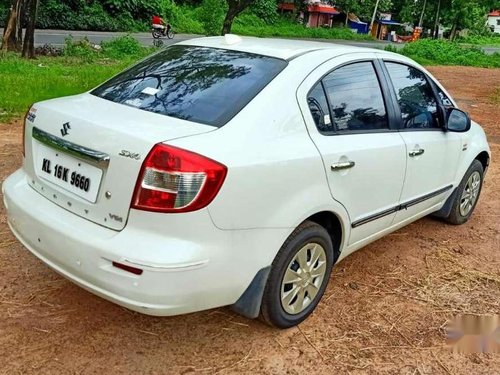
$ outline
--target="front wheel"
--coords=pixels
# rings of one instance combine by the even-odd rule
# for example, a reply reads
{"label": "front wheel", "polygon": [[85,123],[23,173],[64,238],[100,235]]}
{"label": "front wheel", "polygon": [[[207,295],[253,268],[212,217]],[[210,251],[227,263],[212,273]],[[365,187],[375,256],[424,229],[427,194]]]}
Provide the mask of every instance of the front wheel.
{"label": "front wheel", "polygon": [[461,182],[457,188],[457,193],[449,216],[445,220],[451,224],[458,225],[463,224],[468,221],[474,210],[479,198],[482,187],[484,172],[482,164],[478,160],[474,160],[465,174]]}
{"label": "front wheel", "polygon": [[333,265],[333,248],[332,241],[327,231],[321,226],[313,222],[307,221],[300,225],[289,237],[281,248],[273,262],[262,300],[261,309],[261,318],[270,325],[281,328],[287,328],[297,325],[308,317],[314,310],[321,298],[327,286]]}
{"label": "front wheel", "polygon": [[175,34],[173,30],[171,29],[167,31],[167,38],[169,39],[173,39]]}
{"label": "front wheel", "polygon": [[161,37],[161,33],[160,31],[156,29],[152,29],[152,35],[154,39],[159,39]]}

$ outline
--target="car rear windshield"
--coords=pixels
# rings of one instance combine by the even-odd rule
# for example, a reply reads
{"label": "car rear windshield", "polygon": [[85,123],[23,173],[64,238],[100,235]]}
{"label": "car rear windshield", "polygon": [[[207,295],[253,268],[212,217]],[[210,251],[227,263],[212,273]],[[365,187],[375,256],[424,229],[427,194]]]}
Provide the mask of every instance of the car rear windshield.
{"label": "car rear windshield", "polygon": [[135,107],[144,110],[182,119],[219,127],[223,126],[256,96],[288,64],[284,60],[232,50],[191,46],[183,46],[175,45],[148,58],[111,79],[92,91],[92,94],[111,101]]}

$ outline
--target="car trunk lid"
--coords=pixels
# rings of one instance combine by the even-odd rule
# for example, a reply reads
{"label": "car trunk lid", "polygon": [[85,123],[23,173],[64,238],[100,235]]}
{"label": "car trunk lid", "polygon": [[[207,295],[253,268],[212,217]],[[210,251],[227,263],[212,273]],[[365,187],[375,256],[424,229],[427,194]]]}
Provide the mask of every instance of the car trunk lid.
{"label": "car trunk lid", "polygon": [[81,217],[115,230],[121,230],[125,226],[135,185],[144,159],[155,144],[174,139],[212,131],[217,128],[145,111],[99,98],[90,94],[81,95],[38,103],[31,109],[26,121],[25,139],[26,143],[25,168],[31,186],[48,199]]}

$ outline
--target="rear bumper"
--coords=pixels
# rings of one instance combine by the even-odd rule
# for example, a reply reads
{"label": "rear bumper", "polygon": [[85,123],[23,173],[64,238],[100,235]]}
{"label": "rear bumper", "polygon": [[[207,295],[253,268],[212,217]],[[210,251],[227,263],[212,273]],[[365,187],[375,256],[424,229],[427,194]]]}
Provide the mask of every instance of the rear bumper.
{"label": "rear bumper", "polygon": [[[161,214],[131,210],[127,225],[121,232],[102,227],[65,210],[46,199],[29,186],[24,171],[18,170],[3,183],[4,202],[8,213],[8,224],[14,234],[27,249],[58,273],[91,292],[113,302],[136,311],[151,315],[173,315],[192,312],[235,303],[260,269],[269,265],[288,234],[289,229],[258,229],[242,231],[222,231],[214,226],[206,209],[187,214]],[[129,265],[143,270],[142,275],[135,275],[112,266],[113,261]]]}

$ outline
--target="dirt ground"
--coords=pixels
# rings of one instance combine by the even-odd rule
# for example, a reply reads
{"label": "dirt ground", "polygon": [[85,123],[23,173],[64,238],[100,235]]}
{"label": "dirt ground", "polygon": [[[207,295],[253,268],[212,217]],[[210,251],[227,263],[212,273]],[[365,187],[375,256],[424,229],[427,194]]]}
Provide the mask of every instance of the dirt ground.
{"label": "dirt ground", "polygon": [[[177,373],[242,373],[331,374],[335,373],[426,374],[500,374],[500,355],[484,354],[454,355],[445,345],[444,323],[455,314],[467,312],[485,314],[500,314],[500,164],[496,162],[500,155],[500,105],[492,101],[494,89],[500,87],[500,70],[451,67],[432,67],[432,71],[459,102],[486,130],[493,153],[493,162],[487,175],[481,198],[472,219],[462,227],[450,226],[430,218],[425,218],[366,247],[335,266],[326,294],[314,314],[299,327],[280,331],[241,317],[226,308],[169,318],[149,317],[132,312],[96,297],[57,275],[25,250],[8,230],[4,207],[0,203],[0,373],[109,373],[143,373],[154,374]],[[19,122],[0,126],[0,181],[20,166],[21,160],[20,129]]]}

